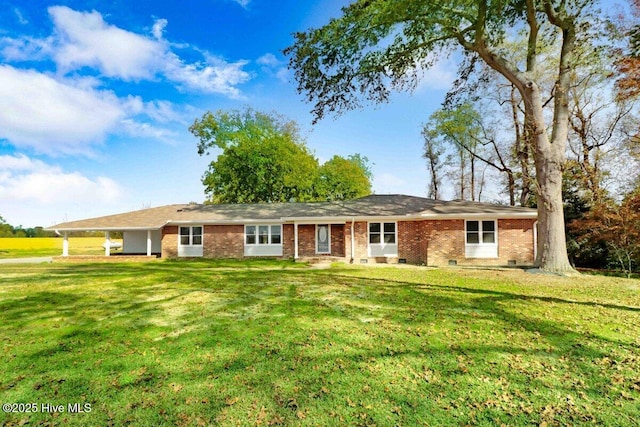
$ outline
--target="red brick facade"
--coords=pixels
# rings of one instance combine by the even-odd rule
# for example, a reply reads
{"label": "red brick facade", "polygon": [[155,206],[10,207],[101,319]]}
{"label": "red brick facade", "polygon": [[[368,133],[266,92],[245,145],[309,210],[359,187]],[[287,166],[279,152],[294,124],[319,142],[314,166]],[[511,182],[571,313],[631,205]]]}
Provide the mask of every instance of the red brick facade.
{"label": "red brick facade", "polygon": [[[432,220],[398,221],[396,227],[398,251],[397,257],[379,258],[371,258],[368,254],[368,223],[364,221],[355,221],[353,234],[355,238],[354,262],[397,262],[401,260],[414,264],[436,266],[446,265],[453,261],[460,265],[506,265],[513,262],[518,265],[534,263],[534,240],[533,225],[536,219],[501,219],[497,221],[498,229],[498,258],[465,258],[465,221],[460,219],[454,220]],[[203,256],[210,258],[244,258],[244,225],[205,225],[203,239]],[[331,224],[331,253],[326,255],[334,257],[343,257],[348,262],[351,258],[351,221],[344,224]],[[298,257],[320,257],[324,254],[316,254],[316,224],[300,224],[298,228]],[[162,232],[162,258],[174,258],[178,256],[178,226],[165,226]],[[283,258],[293,258],[295,253],[294,242],[294,224],[284,224],[282,230]]]}
{"label": "red brick facade", "polygon": [[203,239],[203,256],[209,258],[244,258],[244,225],[205,225]]}
{"label": "red brick facade", "polygon": [[299,243],[298,248],[298,253],[300,257],[321,257],[325,256],[338,257],[345,257],[345,224],[330,224],[330,239],[331,249],[329,254],[316,254],[316,241],[315,237],[316,229],[316,224],[303,224],[298,226],[298,239]]}
{"label": "red brick facade", "polygon": [[397,223],[398,249],[398,259],[405,259],[407,263],[416,264],[426,264],[427,246],[427,221],[401,221]]}
{"label": "red brick facade", "polygon": [[164,226],[162,231],[161,254],[162,258],[178,258],[178,226]]}

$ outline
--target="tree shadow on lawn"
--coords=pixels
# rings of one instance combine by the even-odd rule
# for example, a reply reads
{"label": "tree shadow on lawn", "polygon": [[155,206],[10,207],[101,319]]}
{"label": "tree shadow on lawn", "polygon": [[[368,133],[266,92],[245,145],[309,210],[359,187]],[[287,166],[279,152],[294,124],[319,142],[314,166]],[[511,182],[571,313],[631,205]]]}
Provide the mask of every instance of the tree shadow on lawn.
{"label": "tree shadow on lawn", "polygon": [[[445,390],[450,401],[466,398],[464,386],[477,386],[475,376],[509,377],[511,392],[540,390],[539,402],[532,404],[540,409],[556,394],[576,394],[575,380],[583,382],[590,401],[610,392],[611,377],[619,372],[615,365],[604,366],[593,361],[619,359],[621,353],[637,353],[637,345],[576,331],[561,322],[533,317],[504,307],[511,302],[600,306],[616,310],[639,311],[635,308],[471,288],[354,277],[335,272],[237,269],[224,270],[151,265],[75,266],[54,269],[59,276],[80,276],[91,285],[81,291],[40,291],[0,301],[1,332],[34,339],[24,328],[32,327],[50,328],[54,318],[63,328],[51,331],[51,337],[41,348],[20,350],[21,342],[12,341],[14,375],[0,389],[25,380],[34,391],[39,383],[55,384],[61,371],[76,362],[93,370],[93,379],[82,382],[82,372],[71,372],[66,384],[57,385],[56,393],[84,394],[96,400],[113,398],[127,390],[145,389],[143,394],[157,397],[167,407],[166,389],[174,382],[184,382],[199,390],[224,380],[226,387],[261,396],[268,410],[294,421],[288,399],[296,398],[296,407],[313,407],[318,399],[331,399],[342,406],[350,391],[342,382],[367,383],[380,393],[370,401],[385,407],[400,403],[406,412],[403,424],[419,420],[410,416],[411,412],[443,411],[433,403]],[[418,378],[417,384],[410,384],[402,374],[419,375],[426,369],[446,379],[436,383]],[[219,392],[207,418],[213,420],[228,408]],[[317,390],[332,386],[338,396],[325,396]],[[110,290],[97,295],[102,280],[113,279],[104,283]],[[557,378],[547,378],[546,368],[558,370]],[[45,392],[31,391],[42,396],[55,397],[51,388]],[[541,368],[530,367],[532,358],[545,365]],[[144,274],[140,284],[129,279]],[[40,374],[24,374],[40,366]],[[555,381],[555,392],[544,391]],[[499,392],[500,387],[494,384],[486,387]],[[347,407],[344,411],[354,412],[360,408]],[[145,368],[143,375],[130,373]],[[295,393],[284,386],[300,388]],[[517,339],[508,338],[512,330]]]}

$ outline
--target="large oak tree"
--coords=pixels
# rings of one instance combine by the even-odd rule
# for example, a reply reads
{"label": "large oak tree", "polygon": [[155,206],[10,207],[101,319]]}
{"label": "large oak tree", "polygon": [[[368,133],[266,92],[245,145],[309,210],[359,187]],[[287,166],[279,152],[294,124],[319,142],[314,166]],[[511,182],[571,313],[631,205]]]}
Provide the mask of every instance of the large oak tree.
{"label": "large oak tree", "polygon": [[[538,252],[537,265],[548,271],[573,272],[567,256],[565,237],[562,197],[562,175],[569,124],[568,94],[571,70],[577,44],[590,42],[586,32],[597,16],[593,0],[359,0],[344,9],[341,17],[332,20],[323,27],[295,34],[295,43],[285,50],[298,82],[298,91],[314,104],[313,111],[316,120],[322,119],[327,113],[338,114],[361,106],[362,101],[386,102],[393,90],[412,90],[416,85],[423,71],[459,48],[468,55],[480,59],[516,87],[525,105],[526,127],[535,149],[538,209]],[[543,111],[544,101],[541,87],[536,79],[540,46],[547,42],[541,37],[551,31],[554,38],[559,39],[551,124],[547,125]],[[514,64],[502,49],[503,42],[510,37],[523,37],[527,47],[526,62]]]}

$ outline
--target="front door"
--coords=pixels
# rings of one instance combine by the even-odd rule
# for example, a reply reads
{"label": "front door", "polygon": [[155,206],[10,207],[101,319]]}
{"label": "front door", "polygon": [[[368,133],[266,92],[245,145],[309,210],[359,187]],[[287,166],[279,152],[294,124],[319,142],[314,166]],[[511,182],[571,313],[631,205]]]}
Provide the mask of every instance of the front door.
{"label": "front door", "polygon": [[330,254],[330,225],[324,224],[318,224],[316,227],[316,253],[321,254]]}

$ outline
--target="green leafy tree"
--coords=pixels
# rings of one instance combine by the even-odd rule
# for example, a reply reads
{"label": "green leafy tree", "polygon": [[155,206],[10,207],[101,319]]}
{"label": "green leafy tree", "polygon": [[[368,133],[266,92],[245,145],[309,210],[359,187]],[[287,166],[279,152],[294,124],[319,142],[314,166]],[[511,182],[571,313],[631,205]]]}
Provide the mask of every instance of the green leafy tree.
{"label": "green leafy tree", "polygon": [[313,187],[318,171],[318,162],[301,140],[296,123],[288,121],[276,114],[268,114],[248,109],[241,111],[206,113],[188,129],[199,139],[198,152],[201,156],[209,153],[211,149],[217,148],[221,151],[215,160],[211,162],[202,179],[209,201],[215,203],[245,203],[303,201],[313,199]]}
{"label": "green leafy tree", "polygon": [[366,196],[371,193],[371,185],[370,178],[371,174],[367,158],[356,154],[346,159],[340,156],[334,156],[320,167],[318,173],[318,178],[315,184],[316,199],[321,200],[331,201],[338,200],[347,200]]}
{"label": "green leafy tree", "polygon": [[[562,194],[562,175],[569,125],[568,93],[576,46],[591,42],[596,31],[602,38],[607,34],[598,28],[598,11],[593,0],[513,0],[499,1],[477,0],[396,0],[359,0],[343,9],[343,15],[320,28],[296,33],[294,45],[285,50],[298,82],[298,90],[314,103],[313,112],[316,120],[323,118],[327,112],[337,114],[360,107],[363,98],[375,102],[388,102],[392,90],[410,90],[415,88],[423,70],[460,48],[469,56],[482,61],[514,86],[521,96],[525,109],[525,124],[535,150],[538,209],[538,258],[536,262],[542,269],[558,272],[573,272],[566,251]],[[559,40],[550,133],[545,119],[543,93],[536,74],[540,63],[545,61],[539,54],[540,46],[553,44],[548,40]],[[524,62],[512,62],[502,44],[511,36],[525,39],[527,55]]]}
{"label": "green leafy tree", "polygon": [[13,237],[13,227],[9,224],[7,224],[5,220],[1,215],[0,217],[0,237]]}
{"label": "green leafy tree", "polygon": [[[448,109],[440,109],[433,113],[423,128],[423,136],[430,135],[454,147],[456,151],[455,157],[457,160],[456,171],[453,175],[457,183],[457,196],[461,199],[468,199],[475,201],[479,192],[476,180],[476,161],[479,157],[477,150],[481,130],[479,125],[480,121],[479,115],[469,103],[463,103]],[[425,144],[425,157],[428,149],[432,149],[431,144]]]}

